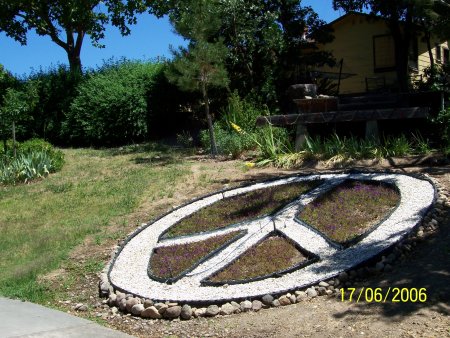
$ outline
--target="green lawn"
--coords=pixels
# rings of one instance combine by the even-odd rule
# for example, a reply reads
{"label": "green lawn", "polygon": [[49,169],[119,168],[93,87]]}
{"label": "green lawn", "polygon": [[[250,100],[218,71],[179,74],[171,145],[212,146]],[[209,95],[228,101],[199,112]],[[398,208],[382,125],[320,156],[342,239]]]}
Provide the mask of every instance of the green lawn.
{"label": "green lawn", "polygon": [[131,213],[145,200],[154,200],[171,196],[176,183],[180,182],[189,171],[189,163],[183,160],[181,154],[155,146],[146,146],[145,148],[133,147],[110,150],[72,149],[64,150],[66,163],[61,172],[52,175],[47,179],[27,185],[0,187],[0,295],[19,298],[42,303],[52,296],[44,284],[38,282],[38,276],[59,267],[74,247],[83,242],[88,235],[95,234],[100,242],[106,229]]}

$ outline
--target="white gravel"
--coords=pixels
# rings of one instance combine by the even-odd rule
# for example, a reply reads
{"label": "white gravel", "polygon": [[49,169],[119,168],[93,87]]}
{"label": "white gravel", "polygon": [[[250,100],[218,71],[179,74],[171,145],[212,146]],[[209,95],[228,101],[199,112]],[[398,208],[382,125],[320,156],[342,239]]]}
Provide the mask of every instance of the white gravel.
{"label": "white gravel", "polygon": [[[112,285],[140,297],[163,301],[192,302],[208,302],[257,297],[265,295],[285,292],[304,287],[334,276],[367,260],[396,243],[420,222],[426,210],[432,205],[435,191],[430,182],[405,175],[395,174],[338,174],[336,175],[314,175],[277,180],[266,183],[260,183],[222,193],[218,193],[185,206],[171,213],[142,229],[130,239],[116,258],[110,269],[109,276]],[[401,201],[399,207],[376,229],[354,246],[342,250],[329,244],[322,236],[297,222],[294,217],[300,207],[309,203],[321,194],[348,178],[354,179],[383,181],[395,184],[401,192]],[[294,203],[288,205],[276,215],[247,222],[209,234],[204,234],[178,239],[165,240],[158,243],[159,236],[178,221],[202,208],[227,197],[266,187],[314,179],[323,179],[327,182],[309,193],[302,196]],[[200,281],[223,267],[275,229],[282,232],[305,249],[319,256],[321,260],[304,268],[285,275],[279,278],[271,278],[250,283],[219,287],[201,286]],[[199,266],[182,279],[171,285],[158,282],[149,278],[147,271],[151,253],[155,247],[204,240],[212,236],[227,233],[238,229],[247,230],[247,234],[210,259]]]}

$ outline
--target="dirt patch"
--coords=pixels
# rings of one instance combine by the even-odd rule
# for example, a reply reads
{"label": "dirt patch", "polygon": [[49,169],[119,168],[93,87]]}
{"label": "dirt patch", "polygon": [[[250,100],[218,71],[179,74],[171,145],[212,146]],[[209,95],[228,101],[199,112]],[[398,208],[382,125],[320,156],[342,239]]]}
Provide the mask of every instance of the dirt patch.
{"label": "dirt patch", "polygon": [[[336,298],[320,297],[293,305],[230,316],[210,319],[205,318],[188,321],[173,321],[145,320],[127,315],[113,315],[110,308],[102,303],[97,294],[98,279],[95,273],[84,272],[69,284],[65,279],[54,286],[65,289],[57,305],[64,310],[73,312],[72,308],[75,303],[82,302],[89,305],[89,311],[76,314],[88,318],[95,318],[108,326],[139,337],[264,337],[268,336],[289,337],[450,337],[450,214],[447,209],[446,219],[434,236],[416,245],[408,255],[404,255],[392,272],[356,282],[355,287],[377,287],[426,288],[428,297],[426,303],[394,303],[390,302],[375,304],[342,302]],[[215,190],[236,185],[243,182],[248,182],[276,177],[294,172],[269,168],[242,171],[239,162],[231,161],[217,162],[202,158],[200,162],[193,162],[191,167],[192,175],[182,183],[174,188],[174,196],[152,203],[143,203],[135,215],[129,215],[131,219],[154,215],[173,206]],[[116,241],[112,240],[100,246],[89,240],[75,250],[72,256],[74,265],[81,266],[89,259],[98,259],[102,256],[105,263]],[[407,167],[396,167],[403,172],[428,173],[434,177],[450,191],[450,167],[410,167],[410,162]],[[367,168],[362,164],[356,164],[357,168],[384,169],[388,166],[374,166],[372,162]]]}

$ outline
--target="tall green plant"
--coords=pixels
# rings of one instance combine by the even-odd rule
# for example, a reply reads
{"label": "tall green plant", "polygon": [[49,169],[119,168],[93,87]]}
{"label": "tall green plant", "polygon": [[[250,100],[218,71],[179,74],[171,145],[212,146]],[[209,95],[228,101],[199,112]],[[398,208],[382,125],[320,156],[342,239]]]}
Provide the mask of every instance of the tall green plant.
{"label": "tall green plant", "polygon": [[189,91],[198,91],[202,94],[204,109],[210,135],[211,147],[211,153],[213,157],[217,154],[217,146],[215,138],[212,118],[210,110],[210,89],[214,87],[219,88],[227,88],[229,83],[228,74],[224,64],[227,53],[227,49],[221,39],[213,39],[213,35],[219,30],[220,20],[212,10],[213,6],[217,1],[205,0],[199,1],[189,1],[185,10],[181,12],[179,16],[174,23],[178,32],[185,37],[191,40],[188,48],[180,47],[180,50],[172,50],[174,59],[166,73],[167,76],[170,81],[177,84],[181,89]]}
{"label": "tall green plant", "polygon": [[78,94],[71,104],[70,109],[63,124],[63,134],[75,143],[99,145],[111,145],[135,142],[143,140],[147,137],[148,111],[148,105],[149,95],[155,78],[162,70],[163,64],[122,60],[109,63],[97,71],[87,75],[85,80],[78,85]]}
{"label": "tall green plant", "polygon": [[20,90],[12,88],[8,88],[3,98],[3,105],[0,110],[0,117],[5,125],[10,125],[12,131],[13,149],[14,157],[18,156],[17,155],[16,150],[16,124],[25,118],[27,113],[29,113],[34,106],[36,102],[37,96],[35,88],[32,84],[28,84],[23,90]]}

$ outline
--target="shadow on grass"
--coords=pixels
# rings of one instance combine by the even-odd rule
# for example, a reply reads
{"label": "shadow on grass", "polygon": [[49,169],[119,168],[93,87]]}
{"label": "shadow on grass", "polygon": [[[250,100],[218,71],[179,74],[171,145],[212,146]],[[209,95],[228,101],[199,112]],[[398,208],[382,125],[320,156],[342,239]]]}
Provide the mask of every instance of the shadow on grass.
{"label": "shadow on grass", "polygon": [[169,156],[171,155],[166,156],[162,155],[164,156],[150,156],[146,157],[140,156],[132,159],[131,161],[132,161],[136,164],[147,165],[151,165],[166,166],[172,164],[174,164],[178,162],[177,158],[174,156]]}
{"label": "shadow on grass", "polygon": [[148,142],[150,143],[136,144],[123,146],[121,147],[104,149],[105,155],[110,156],[115,156],[135,154],[146,153],[152,152],[153,153],[162,153],[164,154],[176,151],[179,149],[159,142]]}

